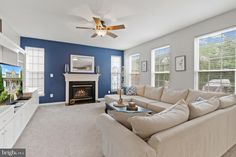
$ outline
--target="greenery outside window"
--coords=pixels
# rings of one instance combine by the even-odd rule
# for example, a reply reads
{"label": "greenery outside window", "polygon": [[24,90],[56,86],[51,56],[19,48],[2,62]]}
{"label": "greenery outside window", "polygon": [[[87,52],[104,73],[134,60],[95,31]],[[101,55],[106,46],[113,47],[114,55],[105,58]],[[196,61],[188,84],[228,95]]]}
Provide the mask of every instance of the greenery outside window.
{"label": "greenery outside window", "polygon": [[119,56],[111,56],[111,90],[112,92],[116,92],[121,86],[121,57]]}
{"label": "greenery outside window", "polygon": [[236,66],[236,28],[229,29],[214,33],[199,37],[195,39],[195,89],[206,91],[220,92],[231,93],[235,93],[235,78],[236,72],[235,74]]}
{"label": "greenery outside window", "polygon": [[162,47],[152,50],[151,61],[151,85],[157,87],[163,86],[167,86],[169,85],[170,75],[170,45]]}
{"label": "greenery outside window", "polygon": [[31,47],[27,47],[25,48],[26,52],[26,88],[29,89],[33,88],[37,88],[40,96],[44,96],[44,60],[45,52],[44,48]]}
{"label": "greenery outside window", "polygon": [[129,62],[130,60],[130,65],[129,80],[129,85],[138,85],[140,81],[140,54],[133,54],[135,55],[131,55],[129,59],[130,59]]}

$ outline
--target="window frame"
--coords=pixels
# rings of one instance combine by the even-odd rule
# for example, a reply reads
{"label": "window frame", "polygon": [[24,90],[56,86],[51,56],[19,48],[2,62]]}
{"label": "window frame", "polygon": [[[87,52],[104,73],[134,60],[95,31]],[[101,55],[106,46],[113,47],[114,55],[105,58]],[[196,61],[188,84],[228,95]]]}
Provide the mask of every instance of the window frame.
{"label": "window frame", "polygon": [[[220,35],[220,34],[236,30],[236,27],[231,27],[229,28],[228,28],[217,31],[210,33],[205,34],[200,36],[195,37],[194,40],[194,88],[195,90],[199,90],[199,73],[202,72],[233,72],[233,70],[235,74],[234,75],[235,80],[234,85],[236,81],[236,66],[235,69],[226,69],[210,70],[200,70],[200,65],[199,60],[200,54],[199,49],[200,51],[199,43],[200,39],[209,37],[214,36]],[[235,95],[236,93],[236,87],[234,93]],[[235,54],[236,56],[236,51]]]}
{"label": "window frame", "polygon": [[[128,79],[129,77],[128,81],[128,85],[131,86],[132,84],[132,83],[131,79],[132,81],[131,76],[132,74],[136,74],[139,75],[139,80],[140,78],[140,53],[135,53],[129,56],[129,75]],[[132,57],[136,57],[134,56],[139,56],[139,64],[138,69],[139,67],[139,72],[135,73],[132,73]]]}
{"label": "window frame", "polygon": [[[157,50],[159,50],[167,48],[171,49],[170,48],[170,44],[156,48],[151,51],[151,86],[154,87],[155,87],[155,75],[158,74],[169,74],[169,76],[171,71],[170,67],[171,61],[169,63],[169,71],[162,71],[156,72],[155,69],[155,62],[156,64],[155,59],[155,55]],[[169,50],[169,57],[171,57],[170,52]],[[169,81],[170,83],[170,79],[169,77]]]}
{"label": "window frame", "polygon": [[120,87],[121,85],[121,80],[122,78],[121,77],[122,63],[122,57],[121,56],[113,55],[111,57],[111,91],[114,92],[118,92],[116,91],[120,88],[115,89],[117,90],[113,90],[114,88],[113,89],[112,78],[113,78],[112,75],[113,75],[112,68],[112,59],[113,57],[116,58],[114,57],[119,58],[120,62],[120,73],[116,73],[117,75],[121,75],[119,76],[120,78]]}
{"label": "window frame", "polygon": [[[26,52],[25,57],[26,60],[25,65],[26,72],[25,73],[25,88],[37,88],[38,90],[39,97],[40,96],[45,96],[45,48],[38,47],[26,46],[25,49]],[[43,66],[42,71],[37,70],[37,71],[32,70],[31,72],[30,70],[31,75],[34,75],[31,73],[37,73],[37,81],[39,80],[39,74],[42,74],[43,84],[44,85],[40,86],[42,88],[42,92],[40,92],[38,88],[39,88],[39,86],[38,82],[37,85],[38,87],[34,87],[32,82],[32,87],[28,86],[27,87],[27,82],[29,78],[27,75],[27,71],[29,63],[30,64],[34,64],[34,63],[33,59],[30,63],[27,62],[28,58],[27,60],[28,54],[27,55],[28,51],[28,50],[26,49],[31,49],[32,52],[32,49],[38,49],[39,52],[40,49],[43,50],[43,55],[41,56],[43,56],[42,60],[43,58],[43,63],[41,64],[37,63],[37,67],[41,66],[39,65]],[[35,58],[34,56],[30,56],[33,58]],[[39,58],[39,56],[37,56],[38,60]]]}

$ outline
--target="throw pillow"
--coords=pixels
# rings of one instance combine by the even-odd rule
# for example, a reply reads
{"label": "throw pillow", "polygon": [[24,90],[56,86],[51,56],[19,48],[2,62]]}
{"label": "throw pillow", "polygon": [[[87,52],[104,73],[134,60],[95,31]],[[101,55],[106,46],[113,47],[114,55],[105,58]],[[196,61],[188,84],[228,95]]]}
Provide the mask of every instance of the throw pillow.
{"label": "throw pillow", "polygon": [[136,88],[133,86],[129,86],[131,87],[127,87],[126,90],[126,95],[137,95]]}
{"label": "throw pillow", "polygon": [[189,104],[190,116],[189,118],[191,119],[195,118],[200,117],[216,110],[217,110],[220,104],[219,99],[215,97],[212,98],[208,100],[201,101],[195,102]]}
{"label": "throw pillow", "polygon": [[131,124],[133,132],[135,133],[142,138],[145,139],[156,133],[161,131],[175,126],[187,121],[189,116],[189,109],[184,100],[183,99],[179,101],[174,105],[159,113],[155,114],[151,116],[142,117],[138,116],[133,117],[128,119],[128,120]]}
{"label": "throw pillow", "polygon": [[133,113],[119,112],[112,110],[108,110],[108,114],[121,124],[127,128],[131,130],[132,128],[132,127],[129,121],[127,120],[130,118],[134,116],[144,116],[147,114],[145,113]]}
{"label": "throw pillow", "polygon": [[135,85],[134,88],[135,86],[137,95],[141,96],[145,96],[144,95],[145,86],[141,85]]}
{"label": "throw pillow", "polygon": [[232,94],[227,96],[221,97],[219,98],[220,102],[220,108],[222,109],[228,107],[229,107],[236,104],[236,95]]}
{"label": "throw pillow", "polygon": [[201,91],[189,89],[189,91],[188,95],[186,99],[186,103],[189,104],[193,102],[197,97],[202,97],[202,98],[207,100],[215,96],[218,97],[224,96],[227,94],[223,93],[211,92]]}
{"label": "throw pillow", "polygon": [[183,90],[175,90],[167,88],[164,88],[161,98],[161,101],[164,102],[168,103],[173,104],[177,103],[179,100],[183,99],[185,100],[188,94],[188,89],[186,90],[187,89]]}
{"label": "throw pillow", "polygon": [[162,87],[157,88],[149,86],[147,86],[146,85],[145,90],[144,96],[151,99],[158,100],[160,101],[162,94],[164,88]]}
{"label": "throw pillow", "polygon": [[194,101],[193,99],[193,102],[198,102],[206,100],[205,99],[201,97],[197,97]]}

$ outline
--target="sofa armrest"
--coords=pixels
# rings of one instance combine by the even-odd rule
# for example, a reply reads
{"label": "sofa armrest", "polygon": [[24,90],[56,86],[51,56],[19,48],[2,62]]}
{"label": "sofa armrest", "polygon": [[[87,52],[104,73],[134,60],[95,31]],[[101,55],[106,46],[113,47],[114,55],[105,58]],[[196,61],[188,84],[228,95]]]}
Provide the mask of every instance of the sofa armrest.
{"label": "sofa armrest", "polygon": [[156,153],[154,149],[151,147],[144,141],[128,129],[119,123],[110,116],[106,114],[101,114],[97,119],[97,126],[100,130],[102,134],[102,140],[103,154],[107,157],[156,157]]}

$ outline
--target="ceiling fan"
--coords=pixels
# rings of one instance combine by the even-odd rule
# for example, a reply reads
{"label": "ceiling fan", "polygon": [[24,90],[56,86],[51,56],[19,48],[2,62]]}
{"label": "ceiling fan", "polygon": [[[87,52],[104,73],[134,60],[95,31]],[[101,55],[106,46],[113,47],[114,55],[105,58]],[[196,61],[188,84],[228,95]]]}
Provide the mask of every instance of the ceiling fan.
{"label": "ceiling fan", "polygon": [[95,33],[90,37],[93,38],[97,36],[101,36],[102,37],[106,35],[110,36],[110,37],[114,38],[118,37],[118,36],[110,31],[114,30],[125,29],[125,25],[119,25],[111,26],[107,26],[105,25],[105,21],[101,20],[100,18],[94,17],[93,18],[93,19],[96,25],[95,28],[87,27],[75,27],[78,29],[88,29],[95,30]]}

